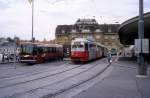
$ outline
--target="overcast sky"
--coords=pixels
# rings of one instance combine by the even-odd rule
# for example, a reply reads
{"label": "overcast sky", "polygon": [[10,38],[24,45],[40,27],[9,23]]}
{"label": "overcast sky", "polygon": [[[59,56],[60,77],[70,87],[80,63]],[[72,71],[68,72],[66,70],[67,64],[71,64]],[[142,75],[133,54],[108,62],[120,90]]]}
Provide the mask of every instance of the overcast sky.
{"label": "overcast sky", "polygon": [[[45,37],[47,40],[54,39],[55,37],[55,29],[57,25],[61,25],[68,24],[66,25],[73,24],[74,24],[78,18],[93,18],[95,15],[95,18],[99,24],[101,24],[106,23],[106,24],[119,22],[120,23],[121,23],[134,16],[138,15],[138,1],[140,0],[35,0],[35,4],[34,33],[35,38],[39,40],[43,40]],[[0,0],[0,37],[12,37],[17,36],[24,40],[26,39],[27,40],[31,39],[31,8],[32,8],[30,3],[26,0]],[[149,12],[150,10],[150,0],[144,0],[144,6],[145,4],[144,12]]]}

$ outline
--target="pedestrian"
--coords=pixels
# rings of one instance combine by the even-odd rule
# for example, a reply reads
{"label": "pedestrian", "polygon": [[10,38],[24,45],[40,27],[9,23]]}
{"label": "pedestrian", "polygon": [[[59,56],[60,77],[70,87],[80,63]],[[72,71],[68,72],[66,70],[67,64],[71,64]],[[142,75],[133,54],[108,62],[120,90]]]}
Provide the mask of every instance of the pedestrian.
{"label": "pedestrian", "polygon": [[110,65],[112,61],[111,58],[112,57],[110,52],[108,52],[107,57],[109,63]]}
{"label": "pedestrian", "polygon": [[2,61],[4,64],[4,51],[2,54]]}

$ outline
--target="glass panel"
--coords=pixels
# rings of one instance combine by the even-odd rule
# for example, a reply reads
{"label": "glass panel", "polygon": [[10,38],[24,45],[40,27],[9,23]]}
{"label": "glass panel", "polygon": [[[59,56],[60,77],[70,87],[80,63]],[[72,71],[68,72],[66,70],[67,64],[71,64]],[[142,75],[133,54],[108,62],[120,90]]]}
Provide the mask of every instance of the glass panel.
{"label": "glass panel", "polygon": [[33,51],[33,47],[35,47],[31,44],[23,44],[25,45],[21,45],[22,54],[23,53],[27,53],[31,54]]}

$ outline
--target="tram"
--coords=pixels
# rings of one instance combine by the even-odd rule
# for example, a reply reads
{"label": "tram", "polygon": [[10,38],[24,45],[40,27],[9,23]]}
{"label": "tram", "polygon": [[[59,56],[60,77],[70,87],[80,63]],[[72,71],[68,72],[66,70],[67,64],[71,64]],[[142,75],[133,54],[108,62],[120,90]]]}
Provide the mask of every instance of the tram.
{"label": "tram", "polygon": [[76,39],[72,41],[71,46],[71,61],[74,62],[85,62],[100,58],[106,56],[107,56],[108,49],[103,45],[99,44],[101,43],[96,43],[95,41],[84,38],[76,38]]}
{"label": "tram", "polygon": [[21,47],[20,58],[20,62],[23,63],[33,64],[42,63],[45,61],[53,59],[63,59],[63,47],[62,45],[54,44],[46,44],[30,43],[23,43],[25,44],[21,44],[20,49]]}

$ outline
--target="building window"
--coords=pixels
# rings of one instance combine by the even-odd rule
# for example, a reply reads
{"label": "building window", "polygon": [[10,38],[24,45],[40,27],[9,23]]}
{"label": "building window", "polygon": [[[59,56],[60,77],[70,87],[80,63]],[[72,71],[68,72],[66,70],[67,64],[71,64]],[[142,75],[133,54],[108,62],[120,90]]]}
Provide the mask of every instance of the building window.
{"label": "building window", "polygon": [[112,44],[108,42],[107,46],[111,46]]}
{"label": "building window", "polygon": [[108,36],[105,36],[104,39],[108,39]]}
{"label": "building window", "polygon": [[71,30],[71,33],[76,33],[76,30],[72,29],[74,30]]}
{"label": "building window", "polygon": [[108,44],[106,41],[105,43],[106,47]]}
{"label": "building window", "polygon": [[114,41],[112,44],[113,45],[115,45]]}
{"label": "building window", "polygon": [[95,33],[96,32],[102,32],[101,29],[96,29]]}
{"label": "building window", "polygon": [[88,29],[83,29],[82,32],[85,33],[89,33],[91,31]]}
{"label": "building window", "polygon": [[111,33],[113,31],[110,29],[108,29],[108,32]]}
{"label": "building window", "polygon": [[111,39],[115,39],[115,36],[112,36]]}
{"label": "building window", "polygon": [[65,32],[63,29],[62,31],[63,35]]}
{"label": "building window", "polygon": [[94,39],[92,35],[87,35],[87,38],[90,39]]}
{"label": "building window", "polygon": [[101,37],[102,36],[98,35],[97,34],[96,39],[100,39]]}

